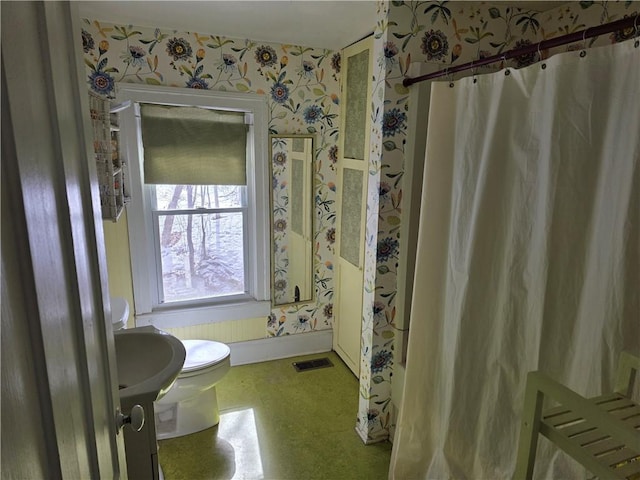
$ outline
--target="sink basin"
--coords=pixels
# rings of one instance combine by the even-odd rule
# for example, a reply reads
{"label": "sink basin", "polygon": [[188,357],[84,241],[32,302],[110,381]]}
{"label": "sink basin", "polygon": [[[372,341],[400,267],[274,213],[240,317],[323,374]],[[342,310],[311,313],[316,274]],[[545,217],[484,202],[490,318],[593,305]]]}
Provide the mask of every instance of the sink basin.
{"label": "sink basin", "polygon": [[181,341],[175,337],[152,326],[148,326],[116,331],[114,335],[119,386],[119,395],[122,404],[145,403],[152,402],[165,395],[172,385],[182,369],[186,354],[184,347]]}

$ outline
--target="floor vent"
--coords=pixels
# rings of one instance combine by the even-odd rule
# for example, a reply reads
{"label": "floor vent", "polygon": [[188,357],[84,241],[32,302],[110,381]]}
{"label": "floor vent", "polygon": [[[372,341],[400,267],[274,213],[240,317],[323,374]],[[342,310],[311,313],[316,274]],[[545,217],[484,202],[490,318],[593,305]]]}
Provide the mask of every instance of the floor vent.
{"label": "floor vent", "polygon": [[293,365],[297,372],[307,371],[315,369],[324,368],[333,366],[332,362],[328,358],[324,357],[326,358],[322,358],[305,361],[297,362],[293,362]]}

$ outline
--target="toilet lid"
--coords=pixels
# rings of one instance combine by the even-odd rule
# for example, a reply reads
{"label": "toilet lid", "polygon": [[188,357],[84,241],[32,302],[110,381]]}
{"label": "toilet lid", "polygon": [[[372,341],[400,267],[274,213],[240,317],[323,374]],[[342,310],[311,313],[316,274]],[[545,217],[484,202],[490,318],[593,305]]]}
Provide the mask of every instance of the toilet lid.
{"label": "toilet lid", "polygon": [[203,340],[183,340],[182,342],[186,351],[186,356],[182,371],[184,373],[190,372],[208,367],[219,363],[231,354],[228,346],[220,342]]}

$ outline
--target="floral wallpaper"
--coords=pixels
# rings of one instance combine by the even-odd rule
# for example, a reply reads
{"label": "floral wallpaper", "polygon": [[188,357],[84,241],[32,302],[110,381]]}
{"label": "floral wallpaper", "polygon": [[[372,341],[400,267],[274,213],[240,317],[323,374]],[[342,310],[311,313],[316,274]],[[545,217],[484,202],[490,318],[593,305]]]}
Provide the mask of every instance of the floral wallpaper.
{"label": "floral wallpaper", "polygon": [[[574,1],[544,12],[509,7],[500,3],[477,2],[380,0],[374,29],[372,115],[364,275],[360,396],[357,429],[362,438],[369,442],[386,439],[395,419],[390,396],[394,365],[394,339],[400,332],[396,325],[397,268],[404,247],[400,232],[402,222],[411,221],[403,216],[403,180],[406,142],[410,110],[409,89],[401,84],[412,62],[425,63],[432,72],[521,46],[639,13],[640,2],[620,1]],[[314,249],[317,302],[273,310],[267,321],[268,335],[277,336],[331,328],[333,301],[333,264],[336,213],[335,208],[340,66],[340,53],[318,48],[273,44],[207,34],[108,24],[87,19],[82,37],[89,87],[102,94],[112,95],[116,81],[266,94],[269,105],[269,126],[271,133],[312,133],[316,135]],[[523,67],[559,51],[585,47],[580,43],[509,60],[508,67]],[[633,29],[587,40],[587,47],[622,41],[634,35]],[[505,65],[478,68],[479,74]]]}
{"label": "floral wallpaper", "polygon": [[[387,438],[394,421],[391,391],[394,362],[394,338],[401,333],[395,326],[398,258],[403,254],[403,240],[400,236],[401,222],[412,221],[402,216],[404,162],[410,105],[409,90],[401,84],[412,62],[427,63],[429,71],[436,71],[553,37],[580,30],[586,27],[609,22],[640,11],[640,2],[618,1],[589,1],[573,2],[543,13],[489,2],[417,1],[380,1],[378,7],[378,20],[375,31],[373,90],[372,107],[374,123],[371,148],[365,259],[365,280],[358,431],[369,443]],[[477,74],[507,66],[518,68],[526,66],[559,51],[585,47],[580,43],[513,59],[508,64],[478,68]],[[633,29],[587,40],[587,47],[621,41],[635,35]]]}
{"label": "floral wallpaper", "polygon": [[340,52],[297,45],[274,44],[247,39],[223,37],[208,33],[188,32],[128,25],[116,25],[89,18],[83,22],[82,39],[88,87],[99,94],[114,97],[117,82],[121,82],[259,94],[268,97],[269,131],[274,134],[315,134],[314,194],[315,206],[314,256],[316,300],[311,303],[274,309],[266,320],[268,336],[278,336],[331,328],[333,315],[333,262],[335,235],[335,193],[339,105]]}

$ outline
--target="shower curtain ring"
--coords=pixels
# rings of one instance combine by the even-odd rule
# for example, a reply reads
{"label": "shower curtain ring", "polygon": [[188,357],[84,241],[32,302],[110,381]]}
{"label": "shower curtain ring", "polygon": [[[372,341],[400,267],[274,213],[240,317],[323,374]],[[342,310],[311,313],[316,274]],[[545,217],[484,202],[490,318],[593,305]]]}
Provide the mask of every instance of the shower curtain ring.
{"label": "shower curtain ring", "polygon": [[[638,37],[639,33],[639,29],[638,20],[640,17],[640,13],[637,13],[635,17],[634,24],[635,34],[634,32],[634,37]],[[640,40],[636,39],[634,43],[634,47],[637,48],[640,44]]]}
{"label": "shower curtain ring", "polygon": [[449,69],[447,66],[445,69],[445,77],[448,77],[450,82],[449,85],[450,88],[454,88],[453,75],[452,73],[450,77],[449,74]]}
{"label": "shower curtain ring", "polygon": [[585,57],[586,55],[586,38],[588,30],[588,28],[584,28],[586,29],[583,32],[583,36],[582,40],[583,44],[583,48],[580,53],[580,57]]}
{"label": "shower curtain ring", "polygon": [[505,67],[505,76],[509,76],[510,74],[510,70],[508,66],[506,66],[506,54],[503,54],[502,57],[503,64]]}
{"label": "shower curtain ring", "polygon": [[547,63],[543,62],[542,54],[540,48],[541,42],[538,42],[537,46],[538,60],[538,61],[542,62],[541,67],[543,70],[546,69],[546,64]]}
{"label": "shower curtain ring", "polygon": [[476,83],[477,83],[476,73],[476,69],[474,68],[474,64],[472,60],[471,63],[470,69],[472,70],[472,75],[474,85]]}

